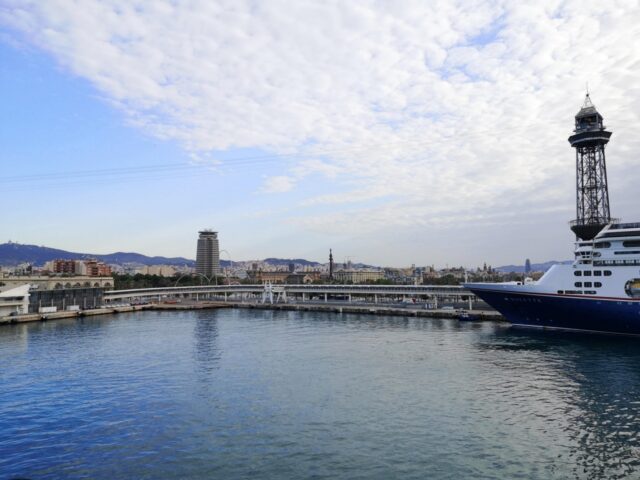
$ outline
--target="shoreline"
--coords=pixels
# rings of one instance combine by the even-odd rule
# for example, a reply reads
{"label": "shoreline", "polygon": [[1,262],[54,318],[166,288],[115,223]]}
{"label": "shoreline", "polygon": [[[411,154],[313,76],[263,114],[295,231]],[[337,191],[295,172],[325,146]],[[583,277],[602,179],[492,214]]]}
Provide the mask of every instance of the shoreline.
{"label": "shoreline", "polygon": [[190,304],[168,304],[164,303],[156,304],[109,307],[76,311],[63,311],[48,313],[36,313],[13,316],[0,317],[0,325],[8,325],[41,321],[75,318],[82,318],[92,316],[135,312],[148,310],[165,311],[178,311],[229,308],[292,311],[312,311],[336,313],[346,313],[391,316],[422,317],[457,319],[461,312],[467,312],[477,317],[476,321],[494,321],[505,322],[504,317],[496,311],[476,310],[411,309],[390,306],[368,305],[314,304],[267,304],[232,302],[201,302]]}

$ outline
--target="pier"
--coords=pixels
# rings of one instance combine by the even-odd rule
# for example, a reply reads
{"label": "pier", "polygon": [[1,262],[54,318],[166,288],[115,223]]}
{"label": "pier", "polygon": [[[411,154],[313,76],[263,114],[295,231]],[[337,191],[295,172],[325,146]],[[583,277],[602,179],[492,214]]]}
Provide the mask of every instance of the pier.
{"label": "pier", "polygon": [[62,311],[9,316],[0,318],[0,324],[32,322],[149,310],[186,310],[230,308],[287,310],[294,311],[321,311],[325,312],[436,318],[456,318],[464,311],[472,314],[479,320],[500,321],[504,319],[499,313],[489,308],[471,293],[460,286],[372,285],[266,285],[234,285],[174,287],[108,291],[104,295],[105,304],[100,308],[71,311]]}
{"label": "pier", "polygon": [[134,303],[143,301],[160,303],[165,300],[175,299],[208,300],[241,303],[265,303],[273,304],[294,303],[298,304],[317,303],[371,304],[413,305],[436,310],[445,305],[473,310],[475,305],[486,305],[471,292],[460,286],[415,285],[296,285],[266,283],[249,285],[213,285],[136,289],[107,291],[104,295],[104,301],[107,305],[111,303],[124,302]]}

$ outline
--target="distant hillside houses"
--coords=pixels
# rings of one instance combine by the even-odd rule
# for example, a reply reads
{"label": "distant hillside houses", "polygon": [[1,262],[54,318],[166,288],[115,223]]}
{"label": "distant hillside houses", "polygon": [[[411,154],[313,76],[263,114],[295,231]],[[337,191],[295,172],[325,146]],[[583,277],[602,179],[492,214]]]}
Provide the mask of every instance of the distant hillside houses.
{"label": "distant hillside houses", "polygon": [[64,274],[73,275],[79,275],[95,277],[110,276],[112,275],[111,267],[103,262],[98,261],[94,259],[86,260],[56,259],[45,263],[42,273]]}

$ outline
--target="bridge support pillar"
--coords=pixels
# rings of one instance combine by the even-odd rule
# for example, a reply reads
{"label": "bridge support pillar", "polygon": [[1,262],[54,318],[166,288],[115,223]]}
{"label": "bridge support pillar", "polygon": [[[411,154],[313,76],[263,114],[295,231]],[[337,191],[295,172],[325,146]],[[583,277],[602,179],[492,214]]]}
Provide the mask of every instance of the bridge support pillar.
{"label": "bridge support pillar", "polygon": [[378,303],[378,295],[376,294],[374,294],[374,303]]}
{"label": "bridge support pillar", "polygon": [[350,294],[348,294],[348,302],[351,303],[352,301],[352,295]]}
{"label": "bridge support pillar", "polygon": [[473,301],[471,296],[469,296],[468,299],[468,309],[471,310],[473,309]]}
{"label": "bridge support pillar", "polygon": [[225,292],[224,295],[224,301],[227,302],[227,292]]}
{"label": "bridge support pillar", "polygon": [[302,302],[306,302],[306,293],[302,293]]}
{"label": "bridge support pillar", "polygon": [[324,297],[324,302],[326,303],[328,300],[328,296],[325,292]]}

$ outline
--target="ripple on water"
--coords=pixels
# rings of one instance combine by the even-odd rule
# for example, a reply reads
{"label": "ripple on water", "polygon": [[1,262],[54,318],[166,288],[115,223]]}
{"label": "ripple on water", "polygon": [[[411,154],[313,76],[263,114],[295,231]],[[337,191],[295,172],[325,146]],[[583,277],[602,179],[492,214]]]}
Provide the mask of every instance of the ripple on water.
{"label": "ripple on water", "polygon": [[468,478],[630,478],[640,470],[640,353],[635,340],[588,336],[521,332],[489,324],[464,325],[446,320],[273,311],[225,310],[205,312],[147,312],[130,315],[14,326],[0,328],[0,382],[0,469],[5,475],[41,478]]}

